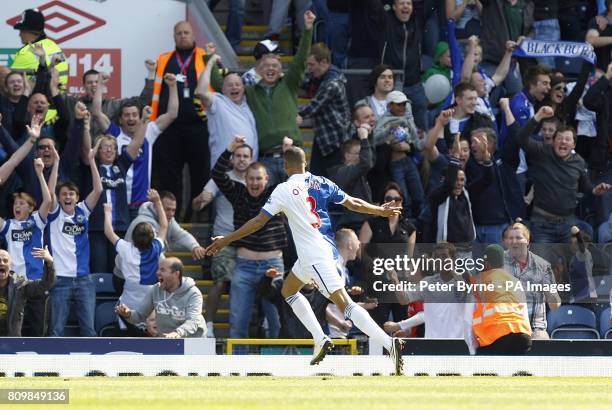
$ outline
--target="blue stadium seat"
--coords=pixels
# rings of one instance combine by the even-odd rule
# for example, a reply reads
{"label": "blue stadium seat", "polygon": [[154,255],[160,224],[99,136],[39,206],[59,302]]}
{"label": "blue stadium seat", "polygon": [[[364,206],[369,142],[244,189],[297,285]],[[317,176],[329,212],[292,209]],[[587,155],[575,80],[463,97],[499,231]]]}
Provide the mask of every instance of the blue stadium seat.
{"label": "blue stadium seat", "polygon": [[113,273],[92,273],[90,276],[95,285],[96,291],[96,300],[99,301],[112,300],[116,300],[119,296],[113,285]]}
{"label": "blue stadium seat", "polygon": [[610,321],[611,310],[609,306],[608,308],[602,311],[600,315],[600,334],[602,339],[612,339],[612,324]]}
{"label": "blue stadium seat", "polygon": [[547,317],[548,325],[548,333],[552,339],[599,339],[599,334],[597,330],[595,314],[590,310],[581,306],[573,305],[563,305],[558,309],[549,312]]}
{"label": "blue stadium seat", "polygon": [[112,273],[91,273],[90,276],[96,287],[96,293],[117,293],[113,285],[112,277]]}
{"label": "blue stadium seat", "polygon": [[94,325],[96,333],[100,336],[110,336],[110,331],[115,328],[115,326],[117,323],[117,318],[115,312],[116,301],[107,301],[100,304],[96,306],[95,317],[95,321]]}

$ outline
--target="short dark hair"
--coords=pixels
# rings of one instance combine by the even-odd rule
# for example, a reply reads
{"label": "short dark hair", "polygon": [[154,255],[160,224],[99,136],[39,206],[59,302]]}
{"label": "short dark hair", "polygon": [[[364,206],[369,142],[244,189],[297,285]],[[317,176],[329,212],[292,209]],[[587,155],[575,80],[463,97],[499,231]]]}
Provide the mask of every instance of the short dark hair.
{"label": "short dark hair", "polygon": [[311,46],[311,50],[310,51],[309,56],[313,56],[316,61],[320,62],[324,60],[331,62],[331,53],[328,47],[324,43],[320,42],[315,44]]}
{"label": "short dark hair", "polygon": [[85,71],[85,72],[82,77],[82,79],[83,85],[86,81],[87,76],[92,75],[98,75],[100,74],[97,70],[93,69],[92,69]]}
{"label": "short dark hair", "polygon": [[132,235],[132,240],[136,248],[141,252],[142,252],[150,248],[153,241],[155,237],[155,233],[151,225],[147,222],[139,222],[134,228]]}
{"label": "short dark hair", "polygon": [[571,126],[561,124],[557,129],[554,135],[553,136],[553,142],[559,133],[564,132],[568,132],[568,131],[572,133],[573,140],[575,145],[577,142],[577,137],[576,130]]}
{"label": "short dark hair", "polygon": [[253,156],[253,149],[250,145],[245,143],[245,144],[240,145],[234,149],[234,152],[239,149],[247,148],[249,151],[252,158]]}
{"label": "short dark hair", "polygon": [[127,99],[121,104],[117,114],[117,115],[119,119],[122,115],[125,108],[134,107],[136,107],[138,111],[140,118],[142,108],[140,103],[137,98],[133,97],[135,98],[129,98]]}
{"label": "short dark hair", "polygon": [[462,97],[464,92],[468,91],[472,91],[476,92],[477,90],[476,89],[471,83],[467,82],[459,82],[459,83],[455,85],[453,92],[455,98]]}
{"label": "short dark hair", "polygon": [[284,154],[284,161],[291,165],[298,165],[305,162],[306,160],[305,154],[303,150],[298,147],[292,146],[286,150]]}
{"label": "short dark hair", "polygon": [[23,77],[23,74],[17,71],[9,71],[5,77],[4,82],[6,87],[7,83],[8,85],[8,80],[10,76],[16,75],[20,76],[23,80],[24,79],[24,83],[26,81]]}
{"label": "short dark hair", "polygon": [[395,79],[395,75],[392,70],[390,66],[383,64],[381,64],[374,67],[370,72],[368,76],[368,93],[373,95],[375,88],[378,79],[383,72],[387,70],[391,70],[393,74],[393,78]]}
{"label": "short dark hair", "polygon": [[560,120],[556,117],[552,116],[554,117],[550,117],[542,119],[540,123],[541,125],[545,123],[551,123],[555,124],[555,128],[558,129],[561,125],[561,124]]}
{"label": "short dark hair", "polygon": [[57,186],[57,193],[59,193],[60,192],[62,188],[66,188],[67,190],[76,192],[76,193],[80,198],[80,191],[77,185],[72,182],[68,181],[62,183]]}
{"label": "short dark hair", "polygon": [[347,153],[353,148],[361,145],[361,143],[358,139],[351,138],[343,143],[341,147],[341,151],[343,156]]}
{"label": "short dark hair", "polygon": [[538,81],[538,76],[542,75],[551,76],[551,70],[547,67],[539,64],[531,67],[526,71],[524,81],[527,86],[532,85],[536,85]]}
{"label": "short dark hair", "polygon": [[172,192],[168,191],[160,191],[159,193],[160,199],[164,199],[165,198],[169,199],[173,201],[176,201],[176,197]]}
{"label": "short dark hair", "polygon": [[387,183],[383,191],[380,200],[380,204],[384,203],[384,198],[386,193],[390,190],[395,190],[399,193],[403,200],[405,200],[404,196],[400,187],[396,182],[390,181],[392,182]]}

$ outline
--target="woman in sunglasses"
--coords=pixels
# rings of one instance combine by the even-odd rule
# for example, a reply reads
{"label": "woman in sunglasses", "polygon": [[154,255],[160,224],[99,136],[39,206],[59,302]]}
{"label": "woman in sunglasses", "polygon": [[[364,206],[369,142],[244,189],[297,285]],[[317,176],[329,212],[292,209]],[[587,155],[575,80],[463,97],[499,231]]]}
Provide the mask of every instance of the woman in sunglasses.
{"label": "woman in sunglasses", "polygon": [[[366,251],[364,260],[380,258],[394,259],[399,255],[402,259],[405,254],[411,259],[416,241],[416,229],[404,214],[400,216],[382,217],[374,217],[364,223],[359,234],[359,239]],[[370,292],[368,296],[378,298],[378,305],[375,309],[370,311],[371,316],[380,326],[389,320],[389,313],[393,312],[393,321],[400,321],[407,318],[407,309],[399,303],[393,292],[374,292],[372,286],[366,286]],[[381,203],[393,202],[393,206],[402,206],[404,201],[399,185],[394,182],[390,182],[385,187]],[[382,280],[388,284],[392,278],[384,276],[369,277],[372,280]]]}
{"label": "woman in sunglasses", "polygon": [[570,93],[568,95],[568,80],[561,72],[557,71],[551,75],[551,87],[549,92],[541,106],[551,106],[555,112],[555,116],[559,119],[562,124],[569,125],[573,125],[576,114],[577,106],[583,94],[589,75],[593,68],[593,65],[587,62],[583,62],[582,69]]}

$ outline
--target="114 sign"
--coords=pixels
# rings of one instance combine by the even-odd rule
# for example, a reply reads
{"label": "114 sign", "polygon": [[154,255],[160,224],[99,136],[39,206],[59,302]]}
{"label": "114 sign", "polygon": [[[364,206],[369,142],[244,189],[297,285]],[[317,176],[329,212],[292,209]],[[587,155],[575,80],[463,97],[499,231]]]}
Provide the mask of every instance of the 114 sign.
{"label": "114 sign", "polygon": [[106,96],[108,98],[121,98],[121,49],[63,49],[69,66],[69,74],[68,93],[76,95],[80,94],[84,94],[83,81],[83,74],[91,69],[110,74],[110,79],[107,85],[108,89]]}

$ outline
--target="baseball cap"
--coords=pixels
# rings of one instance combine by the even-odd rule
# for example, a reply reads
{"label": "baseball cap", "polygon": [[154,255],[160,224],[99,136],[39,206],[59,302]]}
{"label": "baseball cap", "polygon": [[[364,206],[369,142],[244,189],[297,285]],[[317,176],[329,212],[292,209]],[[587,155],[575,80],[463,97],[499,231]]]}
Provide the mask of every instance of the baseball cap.
{"label": "baseball cap", "polygon": [[503,248],[499,245],[495,244],[490,244],[485,249],[485,257],[487,261],[492,268],[500,268],[504,266],[504,252]]}
{"label": "baseball cap", "polygon": [[20,21],[15,24],[13,28],[17,30],[21,30],[37,32],[43,32],[45,24],[45,17],[41,12],[36,9],[27,9],[22,13]]}
{"label": "baseball cap", "polygon": [[396,91],[392,91],[387,95],[386,100],[387,103],[393,103],[400,104],[410,101],[407,97],[403,92],[394,90]]}
{"label": "baseball cap", "polygon": [[253,50],[253,55],[257,61],[263,56],[270,53],[279,54],[279,44],[277,41],[273,41],[268,39],[258,42]]}

